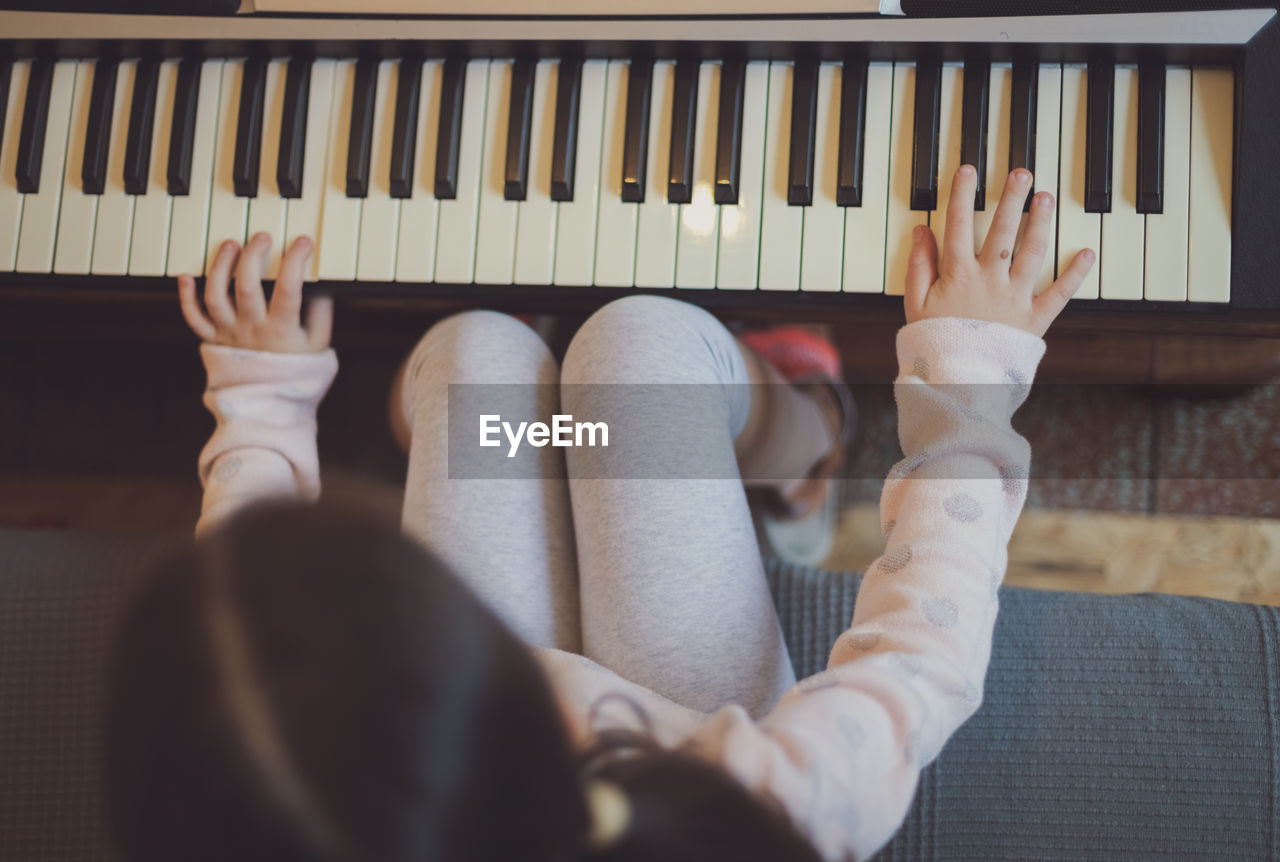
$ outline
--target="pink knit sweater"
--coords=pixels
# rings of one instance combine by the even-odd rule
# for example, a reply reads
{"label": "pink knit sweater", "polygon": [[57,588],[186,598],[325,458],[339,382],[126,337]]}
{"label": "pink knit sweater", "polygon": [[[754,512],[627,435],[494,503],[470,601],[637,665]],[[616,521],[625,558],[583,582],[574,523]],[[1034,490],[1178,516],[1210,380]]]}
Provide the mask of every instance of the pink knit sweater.
{"label": "pink knit sweater", "polygon": [[[944,317],[904,326],[896,339],[900,373],[895,386],[903,457],[886,480],[881,501],[881,524],[888,546],[863,579],[851,626],[836,642],[825,671],[796,684],[767,716],[756,723],[740,705],[726,705],[709,716],[681,707],[581,656],[543,647],[536,651],[583,741],[602,725],[588,726],[587,710],[605,694],[622,692],[646,710],[659,743],[682,748],[721,766],[751,789],[775,797],[828,860],[866,859],[889,840],[900,826],[913,798],[921,769],[937,757],[945,742],[980,706],[1010,535],[1025,500],[1030,447],[1010,426],[1011,415],[1023,401],[1045,347],[1041,338],[1001,324]],[[272,354],[204,344],[202,351],[210,379],[205,401],[219,425],[199,458],[206,499],[197,532],[204,531],[246,502],[266,496],[290,495],[311,499],[320,493],[314,412],[337,370],[334,352],[303,355]]]}

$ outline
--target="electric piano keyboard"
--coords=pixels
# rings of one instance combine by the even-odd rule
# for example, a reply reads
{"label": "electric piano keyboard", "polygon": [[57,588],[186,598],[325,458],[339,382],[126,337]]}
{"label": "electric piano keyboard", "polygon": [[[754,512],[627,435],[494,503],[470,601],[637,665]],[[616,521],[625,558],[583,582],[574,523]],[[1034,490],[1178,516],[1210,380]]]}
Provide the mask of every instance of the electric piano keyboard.
{"label": "electric piano keyboard", "polygon": [[5,290],[169,290],[177,273],[202,274],[220,241],[264,231],[273,236],[272,278],[283,246],[300,234],[317,240],[310,276],[322,290],[488,305],[517,300],[600,303],[631,289],[663,291],[709,305],[843,314],[898,304],[913,225],[930,223],[941,236],[951,175],[965,161],[980,166],[978,241],[982,242],[1007,172],[1025,166],[1059,202],[1042,287],[1084,246],[1099,250],[1099,262],[1071,307],[1160,320],[1188,314],[1205,323],[1266,319],[1280,308],[1255,220],[1277,221],[1279,184],[1250,120],[1275,108],[1250,66],[1276,62],[1274,9],[1189,13],[975,19],[426,20],[82,15],[0,12],[9,58],[0,60],[0,297]]}

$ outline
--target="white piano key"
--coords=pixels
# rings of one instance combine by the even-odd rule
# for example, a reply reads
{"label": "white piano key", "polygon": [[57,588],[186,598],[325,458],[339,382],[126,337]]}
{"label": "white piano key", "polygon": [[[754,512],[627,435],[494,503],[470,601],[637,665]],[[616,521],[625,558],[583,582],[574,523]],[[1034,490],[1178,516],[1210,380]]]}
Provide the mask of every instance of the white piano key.
{"label": "white piano key", "polygon": [[787,192],[789,177],[790,137],[794,64],[789,62],[772,62],[770,69],[765,138],[766,144],[763,187],[759,273],[759,288],[765,290],[799,290],[804,208],[789,206]]}
{"label": "white piano key", "polygon": [[[333,92],[333,83],[336,63],[332,60],[315,60],[312,65],[306,124],[302,181],[299,198],[288,199],[286,219],[285,248],[300,236],[310,237],[314,243],[320,234],[322,209],[324,198],[328,140]],[[309,265],[306,280],[313,281],[319,277],[319,254],[314,250]]]}
{"label": "white piano key", "polygon": [[15,267],[22,212],[25,195],[18,190],[16,182],[16,168],[23,108],[31,64],[30,60],[13,62],[7,104],[4,120],[3,136],[0,140],[0,271],[12,271]]}
{"label": "white piano key", "polygon": [[1234,84],[1231,70],[1218,68],[1194,68],[1192,87],[1188,300],[1200,302],[1225,302],[1230,301],[1232,177],[1234,126]]}
{"label": "white piano key", "polygon": [[592,284],[594,272],[594,243],[599,194],[601,152],[604,118],[604,102],[607,66],[605,61],[585,61],[582,66],[574,196],[574,200],[559,203],[555,268],[555,284],[586,286]]}
{"label": "white piano key", "polygon": [[489,60],[471,60],[467,66],[464,87],[463,110],[458,170],[457,197],[440,202],[435,281],[445,283],[472,283],[475,273],[477,220],[485,126],[485,114]]}
{"label": "white piano key", "polygon": [[[1101,257],[1101,214],[1085,212],[1085,175],[1087,136],[1087,100],[1088,90],[1087,67],[1081,64],[1067,64],[1062,70],[1060,175],[1058,210],[1057,259],[1064,270],[1080,250],[1091,248]],[[1075,295],[1075,299],[1097,299],[1099,294],[1099,264],[1095,264]]]}
{"label": "white piano key", "polygon": [[429,60],[424,63],[421,79],[417,134],[417,148],[411,197],[402,201],[397,249],[396,281],[429,283],[434,277],[439,203],[434,194],[434,183],[441,95],[443,60]]}
{"label": "white piano key", "polygon": [[841,65],[833,63],[821,63],[818,73],[818,88],[813,203],[805,211],[803,227],[801,289],[805,291],[839,291],[841,287],[845,209],[836,204],[841,90]]}
{"label": "white piano key", "polygon": [[1136,65],[1118,65],[1115,70],[1115,107],[1113,123],[1113,171],[1111,212],[1102,214],[1102,246],[1106,253],[1101,261],[1100,294],[1102,299],[1141,299],[1143,294],[1144,236],[1144,216],[1137,212],[1137,153],[1138,77]]}
{"label": "white piano key", "polygon": [[519,203],[504,199],[506,156],[508,141],[510,102],[514,65],[513,60],[492,60],[489,68],[483,164],[480,186],[475,275],[476,283],[509,284],[514,280],[516,228]]}
{"label": "white piano key", "polygon": [[1011,140],[1012,66],[1008,63],[993,63],[991,67],[991,79],[989,91],[987,143],[986,153],[985,208],[975,212],[975,253],[980,253],[1004,190],[1010,170],[1009,163]]}
{"label": "white piano key", "polygon": [[138,64],[136,60],[119,63],[117,74],[111,132],[109,137],[107,166],[103,192],[99,197],[98,213],[91,270],[94,275],[123,275],[127,273],[136,198],[126,192],[124,184],[124,168],[133,88]]}
{"label": "white piano key", "polygon": [[766,133],[767,103],[769,88],[769,63],[761,61],[748,63],[745,72],[738,204],[721,206],[717,278],[717,287],[724,289],[756,289],[760,251]]}
{"label": "white piano key", "polygon": [[[559,204],[551,199],[551,179],[558,72],[559,62],[543,60],[535,67],[527,197],[518,206],[515,257],[515,282],[521,284],[550,284],[553,280],[557,221]],[[626,278],[630,284],[631,270],[628,264]],[[631,239],[634,244],[634,226]]]}
{"label": "white piano key", "polygon": [[893,138],[890,152],[888,208],[886,234],[886,273],[885,294],[903,296],[914,226],[927,224],[928,212],[910,210],[916,67],[914,63],[896,63],[894,70],[893,105]]}
{"label": "white piano key", "polygon": [[847,207],[845,217],[845,241],[843,271],[843,290],[847,292],[882,293],[885,289],[886,226],[888,189],[888,167],[890,159],[893,105],[892,93],[894,76],[892,63],[870,63],[868,67],[866,115],[864,138],[862,207]]}
{"label": "white piano key", "polygon": [[244,59],[226,60],[223,66],[219,91],[220,102],[216,134],[217,139],[211,183],[205,270],[207,270],[222,243],[228,239],[242,244],[246,239],[248,206],[248,199],[236,196],[233,179],[236,138],[241,88],[245,63]]}
{"label": "white piano key", "polygon": [[340,60],[335,65],[329,128],[320,233],[316,239],[318,263],[315,269],[319,280],[352,281],[356,273],[362,199],[346,197],[346,172],[356,65],[356,60]]}
{"label": "white piano key", "polygon": [[700,64],[695,119],[695,135],[691,203],[680,205],[680,224],[677,240],[677,257],[676,286],[683,288],[711,288],[715,287],[717,244],[719,229],[719,208],[714,201],[715,169],[721,65],[717,62],[704,62]]}
{"label": "white piano key", "polygon": [[223,60],[207,60],[202,63],[195,126],[189,195],[174,197],[166,269],[169,276],[188,274],[199,276],[205,271],[213,165],[217,138]]}
{"label": "white piano key", "polygon": [[277,176],[279,149],[288,60],[274,59],[267,64],[264,92],[263,121],[259,161],[259,173],[257,195],[249,200],[246,234],[250,238],[261,231],[271,236],[271,246],[263,278],[273,281],[278,274],[286,232],[287,200],[280,193]]}
{"label": "white piano key", "polygon": [[960,166],[962,125],[963,87],[962,65],[957,63],[944,63],[941,70],[940,93],[940,115],[938,193],[937,208],[929,214],[929,223],[937,239],[940,255],[945,241],[946,217],[954,176]]}
{"label": "white piano key", "polygon": [[[1059,183],[1060,114],[1062,90],[1062,66],[1055,64],[1040,64],[1038,78],[1035,171],[1034,187],[1036,191],[1047,191],[1053,194],[1056,202],[1060,196]],[[1058,207],[1055,206],[1050,225],[1048,246],[1040,277],[1035,289],[1037,294],[1050,286],[1056,278],[1056,246]]]}
{"label": "white piano key", "polygon": [[161,63],[158,74],[149,177],[146,194],[138,197],[135,206],[134,226],[130,256],[130,274],[142,276],[161,276],[165,275],[170,231],[172,200],[167,189],[167,171],[174,106],[177,84],[178,60],[167,60]]}
{"label": "white piano key", "polygon": [[[635,259],[637,204],[622,201],[622,171],[626,126],[626,111],[629,63],[625,61],[611,61],[608,68],[602,164],[596,242],[594,283],[600,286],[627,287],[633,283]],[[520,235],[525,231],[525,211],[522,204]],[[519,277],[519,257],[517,263],[517,281],[523,281]]]}
{"label": "white piano key", "polygon": [[399,61],[384,60],[379,64],[368,194],[362,207],[357,273],[357,281],[389,282],[394,279],[399,224],[400,200],[391,196],[390,182],[391,152],[394,135],[394,118],[399,76]]}
{"label": "white piano key", "polygon": [[1188,293],[1188,239],[1191,154],[1192,74],[1188,67],[1168,67],[1166,71],[1164,116],[1163,213],[1145,215],[1145,241],[1144,298],[1148,300],[1186,301]]}
{"label": "white piano key", "polygon": [[638,208],[636,251],[635,285],[639,287],[660,288],[674,286],[679,206],[667,202],[667,189],[675,75],[673,61],[657,61],[653,65],[645,198]]}
{"label": "white piano key", "polygon": [[63,181],[62,203],[59,216],[53,272],[63,274],[89,274],[92,258],[93,239],[97,210],[97,196],[84,193],[82,177],[84,150],[93,84],[95,62],[81,60],[77,69]]}
{"label": "white piano key", "polygon": [[25,196],[17,259],[17,271],[32,273],[52,272],[71,108],[77,65],[75,61],[59,61],[54,66],[39,191]]}

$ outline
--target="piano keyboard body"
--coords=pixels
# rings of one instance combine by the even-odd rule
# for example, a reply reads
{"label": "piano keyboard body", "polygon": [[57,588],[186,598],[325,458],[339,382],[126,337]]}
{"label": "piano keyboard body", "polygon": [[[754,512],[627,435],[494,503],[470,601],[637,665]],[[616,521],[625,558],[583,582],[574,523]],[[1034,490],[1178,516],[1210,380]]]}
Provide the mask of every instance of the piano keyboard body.
{"label": "piano keyboard body", "polygon": [[219,18],[0,12],[0,303],[119,297],[171,301],[175,274],[203,271],[220,240],[267,231],[278,249],[298,234],[316,238],[312,290],[436,307],[583,312],[631,290],[674,295],[732,315],[897,322],[911,227],[927,223],[942,232],[950,177],[962,161],[977,164],[987,188],[977,223],[981,241],[1008,170],[1025,165],[1059,202],[1042,288],[1080,247],[1099,250],[1099,264],[1065,317],[1067,327],[1280,335],[1279,185],[1274,142],[1280,141],[1280,27],[1271,8],[1204,12],[993,18],[446,19],[239,16]]}

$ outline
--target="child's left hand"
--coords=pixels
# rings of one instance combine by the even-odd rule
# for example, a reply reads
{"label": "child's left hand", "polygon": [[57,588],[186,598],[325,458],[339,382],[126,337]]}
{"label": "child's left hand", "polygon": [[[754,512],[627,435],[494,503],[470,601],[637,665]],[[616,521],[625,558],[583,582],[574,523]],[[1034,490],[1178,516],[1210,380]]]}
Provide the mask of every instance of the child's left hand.
{"label": "child's left hand", "polygon": [[[231,239],[222,244],[207,275],[203,310],[197,296],[195,280],[190,276],[179,276],[178,285],[182,311],[186,321],[196,335],[207,342],[248,349],[286,353],[320,352],[328,348],[332,327],[332,300],[324,296],[315,297],[307,304],[306,323],[302,323],[302,289],[307,264],[314,246],[308,237],[298,237],[284,254],[269,307],[263,292],[262,279],[271,242],[269,234],[258,233],[242,248]],[[233,267],[235,271],[234,298],[228,294]]]}

